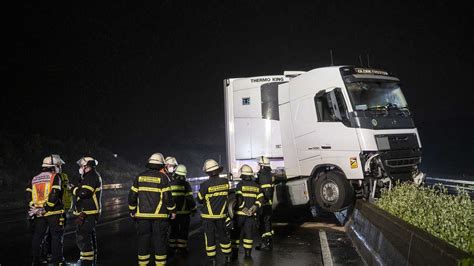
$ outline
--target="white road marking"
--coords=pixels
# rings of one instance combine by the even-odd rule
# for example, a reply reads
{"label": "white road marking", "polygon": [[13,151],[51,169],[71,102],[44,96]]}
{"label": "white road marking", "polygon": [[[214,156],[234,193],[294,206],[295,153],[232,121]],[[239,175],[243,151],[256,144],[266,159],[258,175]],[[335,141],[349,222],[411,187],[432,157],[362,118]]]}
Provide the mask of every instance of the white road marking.
{"label": "white road marking", "polygon": [[320,230],[319,233],[321,247],[323,258],[323,265],[326,266],[333,266],[332,256],[330,251],[327,239],[326,232],[322,230]]}

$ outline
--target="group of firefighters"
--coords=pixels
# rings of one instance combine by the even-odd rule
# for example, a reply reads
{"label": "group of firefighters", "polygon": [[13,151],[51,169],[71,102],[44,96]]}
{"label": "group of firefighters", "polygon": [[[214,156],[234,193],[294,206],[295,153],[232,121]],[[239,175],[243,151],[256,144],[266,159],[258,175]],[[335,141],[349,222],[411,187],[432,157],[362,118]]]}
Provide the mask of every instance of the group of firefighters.
{"label": "group of firefighters", "polygon": [[[102,179],[96,168],[98,161],[91,157],[84,157],[77,161],[81,178],[77,184],[72,184],[62,169],[64,162],[59,155],[52,155],[43,159],[42,172],[34,177],[27,188],[27,198],[30,209],[28,213],[33,225],[32,244],[33,264],[43,264],[42,250],[50,246],[51,264],[60,265],[64,262],[62,246],[66,213],[72,205],[76,230],[76,242],[79,249],[81,265],[94,265],[97,259],[97,245],[95,229],[101,210],[101,201]],[[197,201],[202,205],[200,212],[204,234],[205,247],[209,265],[215,265],[218,246],[228,263],[238,258],[239,245],[243,246],[245,257],[250,259],[257,230],[261,236],[261,244],[255,248],[261,250],[271,250],[273,232],[271,222],[274,179],[268,158],[261,156],[258,160],[259,169],[256,179],[253,170],[249,165],[243,165],[239,171],[241,180],[235,188],[235,201],[229,202],[230,188],[228,179],[219,176],[223,169],[215,160],[209,159],[204,162],[203,170],[210,178],[201,184],[197,196]],[[147,265],[153,258],[157,266],[166,264],[168,257],[177,253],[186,253],[191,215],[197,213],[197,207],[190,184],[186,181],[187,169],[173,157],[165,157],[160,153],[155,153],[148,160],[147,169],[135,178],[128,197],[130,215],[136,224],[137,238],[138,265]]]}
{"label": "group of firefighters", "polygon": [[76,228],[76,242],[80,252],[80,259],[83,265],[93,265],[97,257],[97,246],[95,232],[95,227],[101,211],[101,196],[102,182],[100,174],[96,171],[97,161],[91,157],[83,157],[77,161],[81,178],[77,184],[69,183],[68,175],[62,172],[62,167],[65,163],[59,156],[54,154],[43,158],[41,172],[33,178],[26,188],[26,199],[29,207],[28,216],[32,224],[32,251],[33,265],[42,264],[49,261],[43,257],[42,247],[47,253],[50,247],[51,255],[50,262],[54,265],[60,265],[64,262],[63,253],[63,238],[66,214],[73,205]]}

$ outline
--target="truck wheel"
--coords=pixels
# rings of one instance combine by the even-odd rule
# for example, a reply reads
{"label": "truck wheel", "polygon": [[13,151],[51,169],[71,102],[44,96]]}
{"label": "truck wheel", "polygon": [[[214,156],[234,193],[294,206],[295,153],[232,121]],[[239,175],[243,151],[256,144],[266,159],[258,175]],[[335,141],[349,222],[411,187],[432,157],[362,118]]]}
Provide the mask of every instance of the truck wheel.
{"label": "truck wheel", "polygon": [[318,205],[322,208],[327,211],[334,212],[338,211],[346,207],[352,203],[354,199],[354,191],[350,183],[346,179],[342,173],[333,171],[335,172],[327,172],[322,174],[317,180],[315,186],[315,194]]}
{"label": "truck wheel", "polygon": [[228,216],[232,219],[233,219],[235,214],[234,211],[237,203],[236,200],[235,193],[234,195],[233,193],[229,195],[228,202]]}

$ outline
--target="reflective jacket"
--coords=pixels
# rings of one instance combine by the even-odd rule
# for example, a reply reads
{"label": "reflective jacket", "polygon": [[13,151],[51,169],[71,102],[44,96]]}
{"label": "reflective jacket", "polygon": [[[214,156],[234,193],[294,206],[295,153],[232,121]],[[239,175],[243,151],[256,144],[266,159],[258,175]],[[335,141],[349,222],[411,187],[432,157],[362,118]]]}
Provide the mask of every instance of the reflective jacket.
{"label": "reflective jacket", "polygon": [[257,174],[257,180],[256,180],[260,187],[264,195],[264,205],[272,205],[274,189],[274,183],[275,179],[270,167],[263,167]]}
{"label": "reflective jacket", "polygon": [[73,214],[78,215],[82,212],[88,215],[100,214],[101,210],[101,200],[102,180],[100,174],[94,169],[84,174],[79,184],[73,190],[73,194],[75,205]]}
{"label": "reflective jacket", "polygon": [[61,179],[59,175],[52,172],[45,171],[32,178],[26,189],[26,195],[29,207],[35,207],[40,208],[44,207],[46,212],[42,216],[48,216],[60,214],[64,213],[64,209],[61,198],[62,198]]}
{"label": "reflective jacket", "polygon": [[198,201],[203,204],[202,208],[201,217],[205,219],[219,219],[227,217],[227,205],[229,190],[229,184],[227,179],[220,178],[216,175],[211,177],[200,185],[198,196]]}
{"label": "reflective jacket", "polygon": [[136,177],[130,190],[128,199],[130,212],[134,213],[136,218],[153,219],[165,219],[169,217],[169,213],[175,211],[176,206],[172,198],[168,178],[163,172],[158,169],[149,169]]}
{"label": "reflective jacket", "polygon": [[69,183],[69,179],[67,174],[65,173],[60,173],[61,180],[62,184],[62,193],[63,191],[62,201],[64,206],[64,210],[67,211],[72,208],[72,194],[68,189],[67,187]]}
{"label": "reflective jacket", "polygon": [[186,180],[175,178],[171,183],[170,190],[171,188],[172,198],[176,205],[176,214],[190,214],[190,212],[196,210],[196,205],[195,201],[193,197],[193,193],[190,184]]}
{"label": "reflective jacket", "polygon": [[250,178],[244,179],[237,184],[236,191],[237,209],[238,207],[237,215],[249,216],[245,213],[241,210],[245,208],[249,209],[255,205],[261,207],[263,202],[264,196],[259,185],[254,181]]}

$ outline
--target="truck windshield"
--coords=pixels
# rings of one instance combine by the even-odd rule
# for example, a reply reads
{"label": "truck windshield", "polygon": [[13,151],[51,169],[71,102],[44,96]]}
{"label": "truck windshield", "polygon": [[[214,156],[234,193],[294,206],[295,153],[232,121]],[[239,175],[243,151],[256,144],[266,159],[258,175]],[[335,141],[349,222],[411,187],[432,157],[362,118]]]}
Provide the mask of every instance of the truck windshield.
{"label": "truck windshield", "polygon": [[397,82],[389,81],[380,81],[359,81],[348,83],[346,85],[354,110],[357,111],[385,109],[393,108],[406,109],[407,105],[405,98],[399,85]]}

